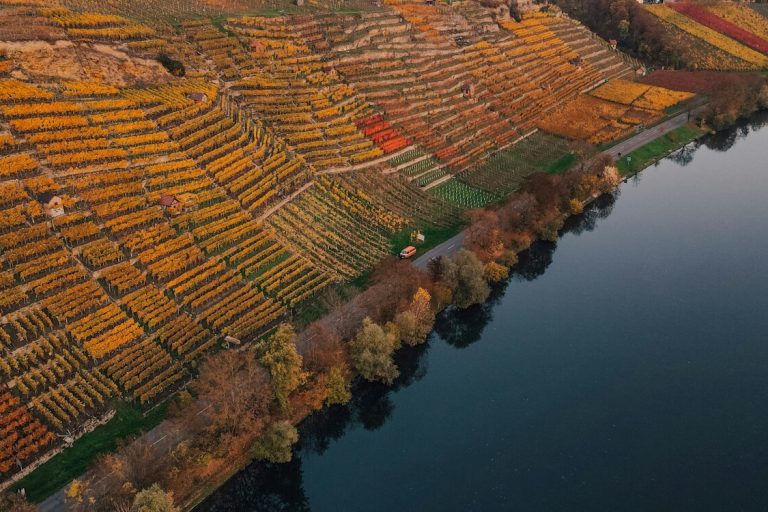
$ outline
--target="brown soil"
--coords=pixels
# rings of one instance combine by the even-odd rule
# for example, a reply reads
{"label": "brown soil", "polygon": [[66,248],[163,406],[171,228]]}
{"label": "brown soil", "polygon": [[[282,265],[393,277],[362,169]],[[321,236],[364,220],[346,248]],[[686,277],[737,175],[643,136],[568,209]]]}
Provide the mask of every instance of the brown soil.
{"label": "brown soil", "polygon": [[96,81],[116,86],[128,86],[143,83],[161,83],[172,79],[171,75],[156,61],[133,57],[111,46],[100,44],[73,43],[65,40],[59,40],[52,43],[41,41],[0,41],[0,52],[6,52],[9,57],[14,60],[20,70],[31,77],[56,78],[65,80]]}

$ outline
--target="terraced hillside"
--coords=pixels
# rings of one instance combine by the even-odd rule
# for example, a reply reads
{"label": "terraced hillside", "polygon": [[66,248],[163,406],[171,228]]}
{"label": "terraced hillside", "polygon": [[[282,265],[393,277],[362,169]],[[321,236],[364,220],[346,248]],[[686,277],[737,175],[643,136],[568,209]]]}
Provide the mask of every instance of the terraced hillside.
{"label": "terraced hillside", "polygon": [[732,3],[713,3],[701,4],[690,2],[679,2],[666,5],[650,5],[645,7],[660,19],[670,34],[683,45],[690,66],[696,69],[727,70],[756,70],[768,68],[768,46],[766,18],[746,4]]}
{"label": "terraced hillside", "polygon": [[[327,288],[362,275],[391,252],[394,241],[414,231],[447,231],[461,222],[461,211],[492,203],[515,191],[531,172],[559,172],[573,163],[576,140],[608,144],[639,125],[662,118],[665,110],[690,96],[636,83],[633,63],[574,21],[560,15],[537,13],[517,22],[468,1],[433,6],[395,0],[342,15],[315,4],[293,15],[259,16],[259,9],[273,6],[251,2],[170,1],[153,16],[149,2],[70,0],[0,0],[0,414],[0,476],[7,481],[26,472],[34,463],[90,429],[122,399],[148,408],[171,394],[194,375],[201,358],[210,351],[260,338],[280,321],[298,313]],[[600,116],[573,123],[585,104]]]}

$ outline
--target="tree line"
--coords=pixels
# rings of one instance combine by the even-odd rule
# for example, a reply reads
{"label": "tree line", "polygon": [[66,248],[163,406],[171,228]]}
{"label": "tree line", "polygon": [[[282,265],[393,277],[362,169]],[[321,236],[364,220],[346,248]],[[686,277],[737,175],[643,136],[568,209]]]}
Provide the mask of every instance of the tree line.
{"label": "tree line", "polygon": [[[350,386],[354,378],[392,384],[400,373],[393,356],[400,347],[425,344],[439,312],[447,308],[466,309],[487,300],[493,284],[506,278],[519,253],[538,239],[555,239],[568,216],[580,213],[584,202],[616,188],[620,179],[608,158],[597,158],[589,165],[558,175],[531,175],[520,191],[498,207],[471,212],[464,247],[451,257],[444,256],[430,262],[426,271],[392,257],[381,262],[372,272],[369,286],[347,300],[339,300],[331,312],[299,332],[289,323],[280,324],[272,334],[254,344],[209,355],[198,368],[198,377],[170,403],[168,418],[156,429],[99,458],[91,469],[67,489],[66,497],[69,510],[144,512],[176,510],[204,497],[201,490],[242,468],[255,459],[279,463],[290,461],[298,435],[295,425],[312,412],[328,406],[348,403],[351,398]],[[25,510],[17,496],[8,496],[14,501],[12,510]]]}

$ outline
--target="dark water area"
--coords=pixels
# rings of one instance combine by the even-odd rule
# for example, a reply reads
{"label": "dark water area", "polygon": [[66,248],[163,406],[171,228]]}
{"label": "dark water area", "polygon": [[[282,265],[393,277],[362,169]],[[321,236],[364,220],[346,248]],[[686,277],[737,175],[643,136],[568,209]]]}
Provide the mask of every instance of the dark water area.
{"label": "dark water area", "polygon": [[651,511],[768,511],[768,126],[768,114],[692,145],[624,184],[616,194],[602,198],[583,215],[570,220],[557,243],[539,243],[526,254],[512,277],[482,306],[442,315],[427,345],[399,352],[400,379],[394,387],[358,383],[352,404],[315,414],[301,425],[301,443],[292,462],[284,465],[252,464],[198,508],[202,511]]}

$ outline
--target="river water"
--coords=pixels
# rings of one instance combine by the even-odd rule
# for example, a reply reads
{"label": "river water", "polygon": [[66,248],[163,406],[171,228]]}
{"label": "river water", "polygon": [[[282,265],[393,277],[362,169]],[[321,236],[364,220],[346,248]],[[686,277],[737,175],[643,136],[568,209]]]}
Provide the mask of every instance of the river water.
{"label": "river water", "polygon": [[768,511],[768,128],[765,114],[735,129],[690,146],[637,176],[568,225],[558,243],[537,244],[523,259],[511,280],[495,290],[491,301],[481,307],[442,316],[427,345],[398,354],[402,377],[394,388],[359,384],[352,404],[316,414],[301,425],[302,440],[292,463],[283,465],[254,464],[233,478],[198,509],[202,511],[594,511]]}

